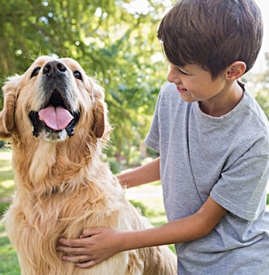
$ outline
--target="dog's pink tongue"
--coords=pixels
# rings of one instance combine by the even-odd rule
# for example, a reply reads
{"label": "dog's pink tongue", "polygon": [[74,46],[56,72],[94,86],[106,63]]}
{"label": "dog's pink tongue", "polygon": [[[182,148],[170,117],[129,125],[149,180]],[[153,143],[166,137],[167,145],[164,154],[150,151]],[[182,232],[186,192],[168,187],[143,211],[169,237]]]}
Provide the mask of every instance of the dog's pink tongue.
{"label": "dog's pink tongue", "polygon": [[61,130],[65,128],[66,128],[73,118],[73,117],[67,110],[60,106],[54,107],[55,106],[50,106],[48,107],[40,110],[38,114],[39,114],[39,118],[42,122],[43,120],[47,126],[52,129],[57,130]]}

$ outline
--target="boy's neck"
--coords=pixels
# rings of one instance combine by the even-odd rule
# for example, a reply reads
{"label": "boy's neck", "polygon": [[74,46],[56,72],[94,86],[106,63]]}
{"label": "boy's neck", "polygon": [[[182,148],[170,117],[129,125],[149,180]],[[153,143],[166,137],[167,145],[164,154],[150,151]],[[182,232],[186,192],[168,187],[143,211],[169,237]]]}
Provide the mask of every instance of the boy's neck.
{"label": "boy's neck", "polygon": [[242,84],[238,82],[233,82],[233,84],[228,87],[224,90],[220,92],[217,96],[208,100],[203,101],[199,101],[199,104],[201,111],[208,115],[215,117],[220,117],[228,113],[235,108],[236,105],[240,102],[242,98],[244,93],[244,89],[243,84]]}

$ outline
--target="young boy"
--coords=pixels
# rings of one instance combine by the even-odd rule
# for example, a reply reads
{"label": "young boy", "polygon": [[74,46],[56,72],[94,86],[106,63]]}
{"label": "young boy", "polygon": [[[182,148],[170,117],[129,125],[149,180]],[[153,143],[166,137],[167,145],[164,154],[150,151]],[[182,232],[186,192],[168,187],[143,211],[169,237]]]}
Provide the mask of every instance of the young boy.
{"label": "young boy", "polygon": [[119,252],[143,247],[175,243],[178,260],[178,274],[210,274],[264,275],[269,274],[269,213],[266,209],[266,186],[269,174],[269,129],[266,117],[252,96],[238,80],[245,73],[253,66],[261,46],[262,36],[262,25],[260,11],[253,0],[179,0],[163,19],[158,30],[158,37],[163,43],[164,51],[170,63],[169,82],[162,87],[157,104],[151,128],[146,139],[146,144],[160,153],[160,157],[146,165],[118,176],[122,184],[131,187],[161,179],[163,187],[164,202],[169,222],[163,226],[136,232],[121,232],[106,228],[89,228],[84,230],[80,239],[71,240],[61,239],[58,249],[68,254],[62,259],[76,263],[81,268],[90,267]]}

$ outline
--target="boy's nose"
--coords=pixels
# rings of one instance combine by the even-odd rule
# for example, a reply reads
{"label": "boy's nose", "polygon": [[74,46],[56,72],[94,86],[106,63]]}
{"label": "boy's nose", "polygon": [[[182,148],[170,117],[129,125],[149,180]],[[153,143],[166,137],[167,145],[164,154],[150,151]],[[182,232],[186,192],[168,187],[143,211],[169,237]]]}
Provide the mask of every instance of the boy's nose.
{"label": "boy's nose", "polygon": [[173,76],[172,71],[170,68],[167,76],[168,83],[169,82],[173,82],[174,77]]}
{"label": "boy's nose", "polygon": [[180,80],[178,77],[178,76],[173,68],[170,67],[167,77],[167,81],[173,83],[179,82]]}

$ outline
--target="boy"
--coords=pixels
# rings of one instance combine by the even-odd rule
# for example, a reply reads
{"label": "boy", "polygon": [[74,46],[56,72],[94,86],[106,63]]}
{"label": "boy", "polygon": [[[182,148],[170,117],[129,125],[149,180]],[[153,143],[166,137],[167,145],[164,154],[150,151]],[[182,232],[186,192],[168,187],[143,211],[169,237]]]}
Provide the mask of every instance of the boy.
{"label": "boy", "polygon": [[122,184],[131,187],[161,179],[163,187],[164,202],[169,222],[163,226],[136,232],[121,232],[106,228],[90,228],[83,230],[81,239],[73,240],[61,239],[58,249],[68,254],[64,256],[63,260],[75,262],[80,268],[87,268],[121,251],[150,246],[175,243],[178,260],[178,274],[213,274],[262,275],[269,274],[269,214],[266,210],[266,186],[269,174],[269,129],[266,117],[252,96],[238,80],[245,73],[253,66],[261,46],[262,36],[262,23],[259,9],[253,0],[179,0],[163,19],[158,30],[158,37],[163,43],[164,51],[170,63],[170,71],[167,78],[169,82],[162,87],[158,100],[151,128],[146,139],[146,144],[160,153],[160,157],[146,165],[118,176]]}

